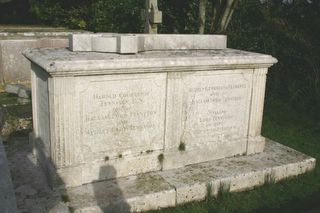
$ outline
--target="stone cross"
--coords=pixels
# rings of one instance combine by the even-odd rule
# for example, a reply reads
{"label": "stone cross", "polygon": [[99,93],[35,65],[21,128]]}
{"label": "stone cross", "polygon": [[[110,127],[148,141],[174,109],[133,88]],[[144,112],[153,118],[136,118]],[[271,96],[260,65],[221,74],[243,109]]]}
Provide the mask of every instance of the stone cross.
{"label": "stone cross", "polygon": [[161,23],[162,23],[162,11],[159,11],[158,8],[157,0],[146,0],[146,9],[144,10],[142,10],[142,17],[145,21],[145,25],[144,32],[146,33],[153,34],[157,34],[157,25]]}

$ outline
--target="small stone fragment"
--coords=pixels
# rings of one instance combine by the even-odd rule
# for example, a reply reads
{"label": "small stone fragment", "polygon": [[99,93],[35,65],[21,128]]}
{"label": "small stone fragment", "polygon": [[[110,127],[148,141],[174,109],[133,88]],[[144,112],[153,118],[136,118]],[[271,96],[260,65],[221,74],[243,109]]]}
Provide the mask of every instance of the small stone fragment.
{"label": "small stone fragment", "polygon": [[25,87],[21,88],[19,88],[18,93],[18,97],[28,99],[30,99],[31,95],[31,91]]}
{"label": "small stone fragment", "polygon": [[5,91],[8,93],[15,94],[22,98],[29,99],[31,97],[31,93],[30,89],[25,86],[21,84],[7,84],[5,88]]}
{"label": "small stone fragment", "polygon": [[24,87],[23,85],[19,84],[7,84],[5,88],[5,91],[8,93],[14,94],[18,94],[19,89]]}

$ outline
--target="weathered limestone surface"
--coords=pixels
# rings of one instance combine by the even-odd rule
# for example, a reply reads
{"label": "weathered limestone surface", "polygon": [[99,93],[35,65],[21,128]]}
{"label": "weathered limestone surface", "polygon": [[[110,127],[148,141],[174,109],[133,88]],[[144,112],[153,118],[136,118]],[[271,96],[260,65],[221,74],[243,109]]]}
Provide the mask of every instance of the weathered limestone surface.
{"label": "weathered limestone surface", "polygon": [[17,211],[17,205],[15,196],[11,179],[10,171],[8,165],[8,163],[5,151],[2,140],[0,137],[0,212],[3,213],[16,213]]}
{"label": "weathered limestone surface", "polygon": [[71,201],[71,205],[75,210],[75,212],[137,212],[173,206],[175,205],[175,198],[176,194],[174,188],[160,176],[154,173],[147,174],[143,174],[138,176],[132,176],[108,181],[93,183],[95,184],[89,184],[79,187],[68,188],[67,193]]}
{"label": "weathered limestone surface", "polygon": [[254,155],[234,157],[202,163],[192,165],[182,168],[145,174],[85,185],[68,189],[68,195],[71,201],[70,206],[78,213],[102,213],[103,211],[112,212],[117,212],[142,211],[173,206],[192,201],[203,200],[208,194],[211,189],[210,195],[216,196],[221,189],[227,192],[243,191],[275,180],[275,182],[310,171],[315,168],[315,159],[275,142],[268,140],[266,144],[266,148],[264,152]]}
{"label": "weathered limestone surface", "polygon": [[72,52],[67,49],[49,49],[43,48],[41,49],[29,49],[24,51],[24,55],[47,72],[52,76],[74,76],[120,74],[166,72],[180,72],[203,71],[208,71],[240,69],[248,69],[267,68],[278,61],[271,56],[262,54],[232,49],[210,50],[193,50],[165,51],[149,51],[136,54],[123,55],[110,53],[84,52]]}
{"label": "weathered limestone surface", "polygon": [[177,204],[181,204],[187,202],[204,199],[208,191],[208,185],[211,189],[211,195],[217,195],[220,189],[232,192],[241,191],[261,185],[269,181],[276,182],[289,177],[305,173],[305,172],[313,170],[315,166],[315,159],[268,139],[266,145],[264,152],[255,155],[239,156],[212,161],[199,164],[190,165],[179,169],[158,172],[158,174],[166,180],[171,185],[175,187],[177,195]]}
{"label": "weathered limestone surface", "polygon": [[[277,61],[272,56],[230,49],[208,50],[147,51],[136,54],[124,54],[85,52],[72,52],[66,49],[36,49],[25,51],[25,56],[32,61],[32,88],[34,135],[38,155],[43,159],[44,165],[51,173],[53,183],[62,181],[67,186],[75,186],[99,180],[138,174],[162,169],[166,170],[202,162],[238,155],[258,153],[263,151],[265,140],[260,134],[267,68]],[[100,168],[111,165],[117,172],[100,172]]]}
{"label": "weathered limestone surface", "polygon": [[[165,158],[163,168],[167,169],[179,167],[186,165],[245,153],[247,144],[248,121],[251,97],[253,70],[246,69],[236,70],[218,71],[214,72],[208,71],[189,73],[170,73],[168,79],[168,91],[166,128],[167,126],[165,148],[168,153]],[[179,150],[180,143],[185,146],[185,150]]]}

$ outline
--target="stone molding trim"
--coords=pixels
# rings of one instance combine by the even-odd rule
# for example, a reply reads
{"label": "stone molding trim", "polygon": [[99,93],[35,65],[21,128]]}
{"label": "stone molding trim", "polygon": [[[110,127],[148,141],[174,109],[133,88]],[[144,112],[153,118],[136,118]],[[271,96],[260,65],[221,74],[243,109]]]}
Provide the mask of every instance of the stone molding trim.
{"label": "stone molding trim", "polygon": [[72,52],[67,49],[45,49],[27,49],[23,54],[29,59],[45,70],[52,76],[77,76],[90,75],[121,74],[159,72],[174,72],[219,70],[268,68],[278,61],[273,56],[232,49],[210,50],[199,50],[161,51],[152,51],[131,55],[110,54],[93,52]]}

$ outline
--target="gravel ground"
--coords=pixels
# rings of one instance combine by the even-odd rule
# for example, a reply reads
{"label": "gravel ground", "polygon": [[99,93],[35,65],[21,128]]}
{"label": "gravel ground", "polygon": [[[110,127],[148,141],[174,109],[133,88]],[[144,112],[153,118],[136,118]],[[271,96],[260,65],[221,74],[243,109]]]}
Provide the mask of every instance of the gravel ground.
{"label": "gravel ground", "polygon": [[19,213],[48,213],[46,212],[55,213],[63,213],[68,211],[67,203],[62,202],[61,196],[58,191],[53,191],[47,184],[46,179],[36,159],[32,153],[32,149],[28,141],[28,136],[22,137],[14,137],[9,139],[6,144],[6,147],[10,169],[18,206]]}

